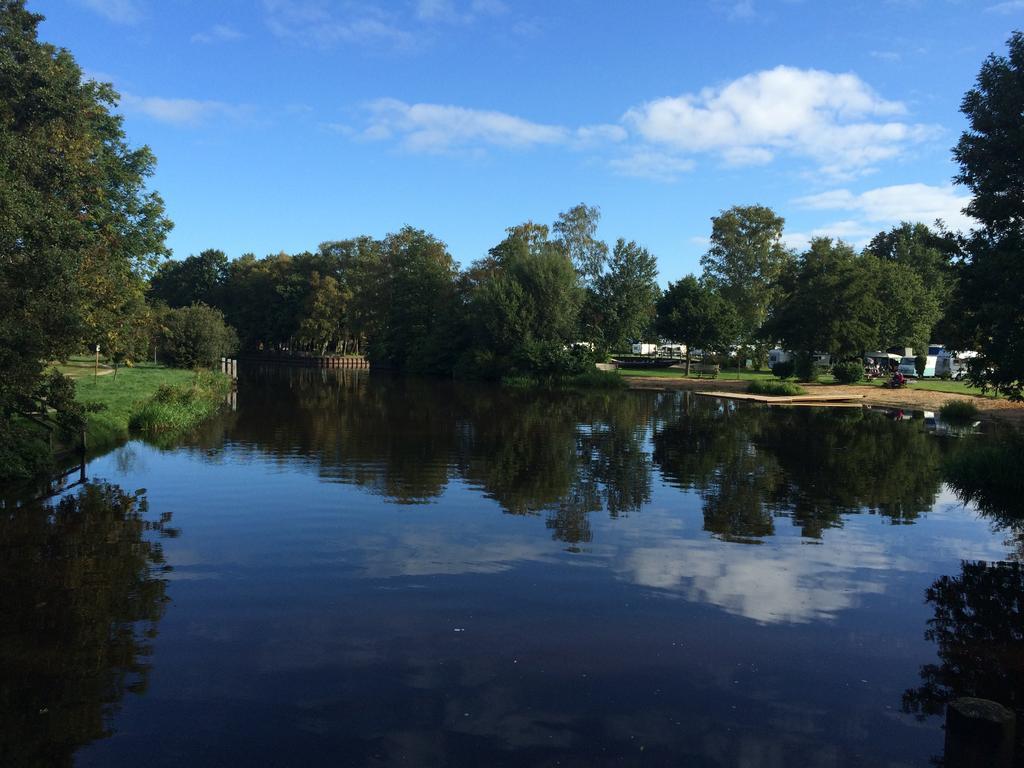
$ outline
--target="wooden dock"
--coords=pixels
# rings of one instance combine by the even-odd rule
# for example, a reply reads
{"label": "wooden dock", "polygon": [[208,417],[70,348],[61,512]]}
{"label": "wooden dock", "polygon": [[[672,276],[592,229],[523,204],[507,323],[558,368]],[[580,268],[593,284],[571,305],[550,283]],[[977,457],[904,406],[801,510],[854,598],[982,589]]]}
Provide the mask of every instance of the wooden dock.
{"label": "wooden dock", "polygon": [[302,367],[356,369],[370,369],[370,363],[365,357],[352,355],[328,355],[324,356],[272,353],[250,353],[241,355],[242,361],[250,363],[269,364]]}
{"label": "wooden dock", "polygon": [[831,395],[825,394],[817,395],[777,396],[760,395],[749,393],[740,393],[724,391],[696,391],[697,395],[712,397],[717,397],[779,405],[834,406],[860,406],[860,401],[864,399],[866,395]]}

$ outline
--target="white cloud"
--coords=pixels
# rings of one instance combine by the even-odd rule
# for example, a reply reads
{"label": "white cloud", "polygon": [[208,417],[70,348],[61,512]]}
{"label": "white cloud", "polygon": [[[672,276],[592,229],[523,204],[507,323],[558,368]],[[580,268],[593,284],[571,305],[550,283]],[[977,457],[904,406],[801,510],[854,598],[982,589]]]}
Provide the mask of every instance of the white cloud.
{"label": "white cloud", "polygon": [[111,21],[120,24],[134,24],[142,18],[142,11],[136,0],[79,0],[80,4],[100,14]]}
{"label": "white cloud", "polygon": [[899,61],[903,58],[900,52],[892,51],[873,50],[868,53],[872,57],[884,61],[894,62]]}
{"label": "white cloud", "polygon": [[675,181],[679,176],[692,170],[695,165],[693,160],[647,149],[638,149],[626,156],[611,160],[609,164],[614,171],[620,175],[666,182]]}
{"label": "white cloud", "polygon": [[596,124],[598,125],[585,126],[575,129],[575,136],[577,147],[587,147],[625,141],[628,137],[627,131],[620,126],[611,124]]}
{"label": "white cloud", "polygon": [[712,0],[712,7],[720,11],[725,13],[730,20],[747,21],[754,19],[758,16],[755,6],[754,0]]}
{"label": "white cloud", "polygon": [[266,22],[271,32],[279,37],[296,40],[325,47],[340,43],[362,44],[372,46],[381,44],[399,48],[412,47],[416,41],[414,36],[398,24],[392,15],[374,6],[360,6],[357,14],[337,15],[328,4],[315,0],[264,0],[263,4],[266,15]]}
{"label": "white cloud", "polygon": [[1024,0],[1008,0],[1006,2],[1002,2],[986,7],[987,12],[1010,15],[1019,12],[1024,12]]}
{"label": "white cloud", "polygon": [[403,148],[414,152],[441,153],[464,150],[478,150],[488,146],[507,148],[527,148],[544,145],[562,145],[572,147],[586,147],[623,140],[627,135],[620,126],[610,125],[583,126],[573,130],[559,125],[538,123],[500,111],[474,109],[450,105],[424,103],[410,104],[396,99],[384,98],[368,103],[369,125],[358,135],[367,140],[396,140]]}
{"label": "white cloud", "polygon": [[795,202],[802,207],[815,210],[841,210],[857,213],[860,219],[872,223],[898,223],[902,221],[931,223],[936,219],[941,219],[952,229],[969,229],[973,221],[961,212],[971,197],[951,185],[928,185],[920,183],[912,183],[875,188],[856,195],[846,188],[798,198]]}
{"label": "white cloud", "polygon": [[194,34],[191,38],[191,42],[208,44],[218,42],[229,42],[239,40],[246,36],[236,29],[230,26],[221,24],[217,24],[208,30]]}
{"label": "white cloud", "polygon": [[713,153],[729,164],[767,163],[781,152],[810,158],[822,172],[836,176],[850,176],[866,171],[874,164],[897,157],[908,145],[935,135],[936,128],[899,120],[907,111],[902,103],[882,98],[857,76],[780,66],[773,69],[749,74],[718,88],[705,88],[698,93],[657,99],[628,110],[622,120],[646,141],[680,153]]}
{"label": "white cloud", "polygon": [[454,0],[416,0],[416,14],[419,19],[426,21],[437,21],[451,23],[470,23],[483,16],[495,16],[505,14],[509,8],[500,0],[472,0],[461,5]]}
{"label": "white cloud", "polygon": [[248,114],[248,108],[213,100],[201,100],[186,98],[145,97],[124,92],[120,103],[126,112],[142,114],[157,121],[177,126],[192,127],[212,119],[221,118],[238,119]]}
{"label": "white cloud", "polygon": [[843,541],[844,548],[811,548],[794,539],[777,539],[765,547],[725,544],[712,547],[703,541],[676,538],[657,545],[635,547],[627,551],[620,562],[620,573],[631,582],[656,589],[682,593],[688,600],[717,606],[729,613],[745,617],[762,624],[799,623],[833,620],[839,613],[857,606],[864,595],[883,594],[886,588],[886,574],[896,570],[913,570],[914,564],[891,554],[875,541],[847,531],[830,531],[830,537]]}
{"label": "white cloud", "polygon": [[971,197],[951,185],[936,186],[919,183],[912,183],[875,188],[858,194],[846,189],[838,189],[795,199],[794,204],[809,210],[842,212],[845,216],[841,219],[805,232],[788,233],[786,240],[790,247],[803,248],[812,237],[825,236],[841,238],[862,248],[872,236],[881,230],[905,222],[920,222],[930,225],[937,219],[941,219],[950,229],[967,231],[975,222],[961,212]]}

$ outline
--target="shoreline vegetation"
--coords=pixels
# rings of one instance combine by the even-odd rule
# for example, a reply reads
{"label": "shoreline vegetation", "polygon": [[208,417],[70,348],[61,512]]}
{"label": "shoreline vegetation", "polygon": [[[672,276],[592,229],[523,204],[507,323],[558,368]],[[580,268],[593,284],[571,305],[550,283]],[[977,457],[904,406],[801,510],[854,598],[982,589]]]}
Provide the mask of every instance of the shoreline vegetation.
{"label": "shoreline vegetation", "polygon": [[[865,405],[883,406],[898,409],[940,412],[943,406],[951,402],[965,402],[975,405],[978,419],[993,418],[1024,428],[1024,404],[975,392],[959,392],[919,387],[917,381],[904,389],[888,389],[865,382],[849,385],[826,382],[800,383],[808,394],[857,395]],[[680,370],[676,376],[660,371],[619,371],[620,375],[630,389],[693,390],[732,392],[747,392],[751,383],[759,382],[778,381],[768,373],[748,371],[741,379],[727,377],[709,378],[685,377]],[[935,382],[940,385],[951,382]]]}
{"label": "shoreline vegetation", "polygon": [[[8,0],[0,10],[0,58],[9,62],[6,117],[0,120],[0,145],[12,148],[7,215],[0,223],[0,345],[0,476],[28,473],[33,462],[47,463],[31,430],[59,428],[61,434],[89,433],[95,446],[125,438],[133,430],[162,435],[197,427],[223,395],[224,382],[189,373],[236,353],[364,354],[370,365],[404,373],[502,382],[519,387],[618,389],[623,379],[594,369],[610,352],[655,339],[719,358],[726,378],[730,360],[763,368],[773,344],[798,352],[794,372],[813,374],[815,354],[829,354],[836,377],[854,382],[863,350],[896,348],[919,353],[935,338],[958,350],[975,350],[967,368],[971,382],[1024,402],[1024,358],[1020,354],[1022,199],[1017,193],[1024,150],[1004,137],[1022,135],[1019,79],[1024,67],[1024,34],[1015,32],[1008,41],[1009,57],[990,55],[960,108],[971,125],[953,150],[962,182],[974,195],[965,209],[980,225],[966,234],[907,220],[878,233],[861,249],[831,237],[813,237],[802,252],[787,245],[785,219],[765,204],[735,205],[714,216],[700,275],[688,274],[662,288],[657,256],[635,239],[602,240],[600,208],[582,202],[559,213],[549,225],[529,220],[507,227],[500,241],[468,263],[456,260],[444,240],[410,224],[388,234],[331,239],[300,253],[227,254],[215,248],[172,260],[163,199],[148,186],[157,161],[149,148],[130,146],[113,85],[91,81],[69,52],[37,39],[42,16],[26,10],[24,0]],[[81,392],[54,362],[85,350],[94,350],[114,367],[113,375],[79,377]],[[855,391],[934,411],[953,395],[923,391],[925,386],[894,396],[863,385]],[[156,356],[183,372],[156,374],[136,362]],[[985,411],[1007,403],[981,398]]]}
{"label": "shoreline vegetation", "polygon": [[[84,406],[102,406],[102,410],[86,412],[86,434],[89,452],[110,448],[136,435],[148,437],[176,437],[198,428],[204,421],[220,410],[232,386],[230,378],[217,371],[170,368],[150,362],[120,369],[116,376],[107,374],[96,377],[91,374],[76,377],[76,400]],[[82,364],[74,359],[69,367],[77,367]]]}

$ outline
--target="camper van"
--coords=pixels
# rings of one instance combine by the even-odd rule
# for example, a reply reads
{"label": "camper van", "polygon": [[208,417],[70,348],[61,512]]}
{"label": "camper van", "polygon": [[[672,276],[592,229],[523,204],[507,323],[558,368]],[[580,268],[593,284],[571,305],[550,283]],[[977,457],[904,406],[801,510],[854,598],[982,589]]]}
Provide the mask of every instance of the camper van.
{"label": "camper van", "polygon": [[633,355],[656,355],[658,351],[658,345],[651,343],[633,343],[631,350]]}
{"label": "camper van", "polygon": [[952,354],[950,362],[950,371],[952,378],[959,380],[964,378],[967,374],[969,361],[979,355],[976,351],[963,351]]}
{"label": "camper van", "polygon": [[[774,369],[775,365],[779,363],[784,363],[794,359],[794,353],[780,349],[771,349],[768,354],[768,365],[770,369]],[[813,357],[814,361],[814,366],[818,368],[829,368],[831,365],[831,356],[829,353],[815,352]]]}
{"label": "camper van", "polygon": [[[946,373],[952,374],[953,356],[941,345],[932,344],[928,347],[923,378],[939,377]],[[899,367],[900,372],[909,377],[917,377],[915,357],[911,356],[904,356],[901,360]]]}

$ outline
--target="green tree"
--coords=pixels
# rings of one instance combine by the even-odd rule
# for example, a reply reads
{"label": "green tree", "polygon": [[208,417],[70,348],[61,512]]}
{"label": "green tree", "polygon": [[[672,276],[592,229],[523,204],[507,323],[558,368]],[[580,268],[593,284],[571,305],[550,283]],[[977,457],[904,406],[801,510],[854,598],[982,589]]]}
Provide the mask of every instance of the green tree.
{"label": "green tree", "polygon": [[113,112],[118,97],[109,85],[85,80],[70,52],[38,41],[37,30],[42,17],[26,11],[23,0],[0,0],[0,154],[5,160],[0,166],[0,371],[0,443],[22,439],[13,423],[17,413],[42,407],[38,397],[49,388],[43,374],[48,361],[66,357],[103,328],[109,313],[93,311],[112,298],[117,302],[124,298],[118,284],[147,274],[164,250],[164,237],[169,227],[160,197],[144,188],[156,162],[148,148],[129,148],[122,127],[122,118]]}
{"label": "green tree", "polygon": [[228,260],[223,251],[208,248],[197,255],[192,255],[181,261],[165,261],[159,265],[150,282],[150,294],[153,299],[164,302],[172,308],[189,306],[194,303],[202,303],[212,306],[221,306],[221,296],[228,273]]}
{"label": "green tree", "polygon": [[974,195],[964,211],[981,223],[965,240],[967,262],[962,270],[958,300],[960,322],[958,346],[977,349],[980,356],[971,362],[970,377],[975,384],[993,388],[1019,401],[1024,395],[1024,260],[1024,151],[1024,34],[1016,31],[1008,41],[1008,56],[990,55],[981,67],[975,87],[966,92],[960,108],[970,123],[952,152],[961,169],[955,180],[969,188]]}
{"label": "green tree", "polygon": [[951,300],[956,280],[954,265],[961,254],[956,236],[943,228],[940,221],[935,230],[922,223],[904,222],[888,231],[878,233],[865,248],[865,252],[883,261],[903,265],[911,269],[917,274],[925,288],[939,307],[945,308]]}
{"label": "green tree", "polygon": [[690,372],[691,350],[695,348],[707,351],[719,352],[725,350],[735,341],[738,321],[733,305],[727,301],[707,281],[700,281],[692,274],[670,285],[656,303],[656,328],[664,338],[686,344],[686,375]]}
{"label": "green tree", "polygon": [[[753,205],[749,206],[735,206],[712,218],[711,247],[701,259],[705,279],[714,283],[724,297],[734,306],[739,322],[739,338],[743,344],[756,344],[758,334],[775,302],[780,298],[779,280],[795,259],[792,253],[782,242],[784,219],[765,206]],[[764,357],[765,351],[759,346],[756,356],[759,360]]]}
{"label": "green tree", "polygon": [[930,342],[933,330],[943,315],[943,310],[936,292],[928,288],[918,271],[905,262],[877,259],[867,251],[863,258],[863,267],[873,275],[875,300],[870,303],[878,310],[877,327],[877,340],[872,346],[879,348],[887,348],[895,346],[925,349]]}
{"label": "green tree", "polygon": [[608,256],[608,246],[595,236],[600,219],[600,208],[581,203],[560,214],[552,228],[555,234],[555,242],[559,244],[571,260],[584,286],[594,287],[604,271]]}
{"label": "green tree", "polygon": [[225,324],[223,314],[217,309],[200,304],[166,310],[160,320],[160,348],[163,358],[175,366],[184,368],[201,367],[215,367],[222,357],[230,355],[237,349],[238,339],[234,329]]}
{"label": "green tree", "polygon": [[879,335],[879,318],[885,309],[877,296],[875,276],[868,260],[860,258],[848,244],[828,238],[815,238],[791,275],[783,281],[785,296],[771,320],[766,324],[765,335],[782,341],[788,348],[805,353],[826,352],[840,360],[855,359],[878,344]]}
{"label": "green tree", "polygon": [[428,373],[450,372],[454,364],[455,341],[452,323],[456,306],[456,268],[445,244],[425,231],[406,226],[397,233],[389,234],[381,244],[381,260],[376,272],[378,279],[372,290],[373,311],[369,350],[372,361],[400,370]]}
{"label": "green tree", "polygon": [[315,271],[311,276],[309,291],[298,331],[299,340],[320,355],[325,355],[332,343],[338,345],[344,333],[344,326],[346,297],[336,279],[330,275],[322,277]]}
{"label": "green tree", "polygon": [[613,349],[622,348],[630,341],[639,339],[652,328],[655,317],[655,305],[661,293],[656,280],[658,271],[656,257],[634,241],[627,242],[621,238],[615,244],[607,272],[596,280],[596,292],[603,319],[603,339]]}
{"label": "green tree", "polygon": [[557,373],[573,365],[574,358],[567,348],[575,339],[582,296],[574,267],[565,252],[554,243],[521,237],[521,227],[508,229],[509,236],[491,251],[494,266],[470,295],[469,318],[475,334],[474,364],[482,369],[479,373],[486,376],[499,376],[514,372],[529,373]]}

